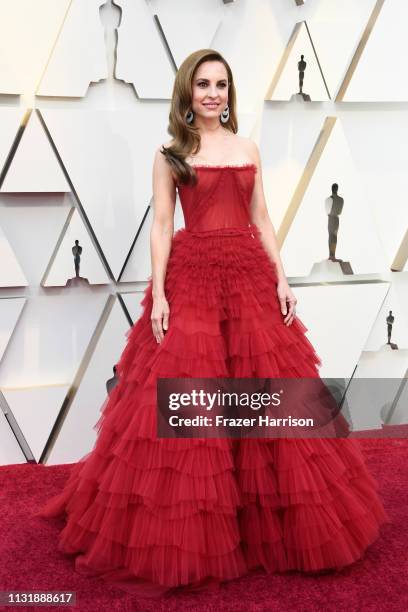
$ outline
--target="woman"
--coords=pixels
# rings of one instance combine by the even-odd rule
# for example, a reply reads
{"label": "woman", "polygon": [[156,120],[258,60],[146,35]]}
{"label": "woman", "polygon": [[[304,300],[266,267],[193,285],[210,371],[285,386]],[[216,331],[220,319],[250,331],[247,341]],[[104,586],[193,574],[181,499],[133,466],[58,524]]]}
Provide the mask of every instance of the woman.
{"label": "woman", "polygon": [[[99,434],[94,449],[76,464],[63,491],[48,502],[40,514],[44,517],[66,513],[67,521],[60,535],[59,550],[76,555],[76,570],[115,581],[122,579],[130,590],[140,582],[165,588],[225,581],[245,574],[258,566],[269,572],[296,570],[310,572],[340,568],[360,558],[375,539],[386,514],[376,492],[377,484],[368,472],[356,441],[348,439],[170,439],[156,436],[156,383],[158,378],[211,377],[251,378],[268,377],[319,377],[320,360],[305,334],[306,328],[296,316],[296,301],[285,276],[274,232],[264,201],[259,152],[253,141],[237,136],[235,88],[230,67],[220,54],[209,48],[190,54],[177,72],[172,98],[169,131],[174,138],[156,151],[153,170],[154,216],[151,232],[152,275],[142,301],[143,313],[127,335],[127,344],[117,365],[118,383],[106,400],[96,427]],[[173,221],[177,187],[187,225],[173,236]]]}

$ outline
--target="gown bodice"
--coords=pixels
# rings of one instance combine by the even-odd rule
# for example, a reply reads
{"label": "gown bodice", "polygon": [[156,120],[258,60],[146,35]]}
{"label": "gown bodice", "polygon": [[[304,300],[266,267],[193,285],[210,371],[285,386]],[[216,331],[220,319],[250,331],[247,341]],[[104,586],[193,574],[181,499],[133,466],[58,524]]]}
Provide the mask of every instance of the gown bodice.
{"label": "gown bodice", "polygon": [[178,184],[177,187],[184,217],[185,229],[191,231],[204,231],[234,227],[248,227],[250,223],[250,205],[257,168],[254,163],[243,163],[245,164],[216,165],[194,164],[197,176],[197,183],[193,185]]}

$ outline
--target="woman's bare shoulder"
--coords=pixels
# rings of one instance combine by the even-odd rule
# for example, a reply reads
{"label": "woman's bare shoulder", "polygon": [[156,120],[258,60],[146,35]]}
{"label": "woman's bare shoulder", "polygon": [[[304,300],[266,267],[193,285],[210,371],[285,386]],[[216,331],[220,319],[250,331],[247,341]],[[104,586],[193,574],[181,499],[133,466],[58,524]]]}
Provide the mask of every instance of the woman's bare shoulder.
{"label": "woman's bare shoulder", "polygon": [[239,137],[243,140],[242,141],[243,146],[247,147],[248,149],[249,150],[257,148],[257,143],[250,137]]}
{"label": "woman's bare shoulder", "polygon": [[173,146],[174,142],[174,139],[172,139],[169,141],[164,143],[164,142],[161,144],[159,148],[163,147],[162,146],[166,148]]}
{"label": "woman's bare shoulder", "polygon": [[161,143],[158,147],[156,151],[155,160],[155,166],[165,173],[167,176],[172,177],[174,182],[177,183],[177,178],[174,173],[163,151],[163,147],[167,148],[175,144],[173,139],[169,141]]}
{"label": "woman's bare shoulder", "polygon": [[235,134],[234,137],[236,140],[236,150],[238,150],[238,146],[241,152],[243,157],[247,156],[256,163],[259,155],[258,146],[256,142],[252,138],[248,137],[240,136]]}
{"label": "woman's bare shoulder", "polygon": [[159,164],[163,167],[167,167],[168,165],[166,162],[164,148],[166,148],[166,149],[171,146],[174,142],[174,140],[170,140],[172,141],[164,142],[160,143],[158,147],[156,149],[155,156],[155,160],[159,160]]}

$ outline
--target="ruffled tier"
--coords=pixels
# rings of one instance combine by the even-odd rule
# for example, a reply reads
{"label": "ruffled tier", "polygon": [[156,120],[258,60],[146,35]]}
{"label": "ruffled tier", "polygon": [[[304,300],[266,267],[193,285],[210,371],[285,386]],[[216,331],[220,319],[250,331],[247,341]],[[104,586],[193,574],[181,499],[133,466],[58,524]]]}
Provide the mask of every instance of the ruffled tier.
{"label": "ruffled tier", "polygon": [[276,271],[253,228],[224,234],[215,232],[196,234],[181,229],[174,237],[167,268],[165,290],[170,308],[169,328],[161,344],[157,344],[151,328],[152,284],[150,280],[141,303],[142,314],[126,335],[126,345],[117,365],[118,383],[106,399],[95,427],[98,434],[94,449],[74,465],[64,489],[41,509],[39,516],[66,515],[67,522],[60,535],[59,550],[76,556],[77,571],[106,578],[143,579],[168,587],[192,584],[211,578],[221,581],[239,577],[258,565],[269,571],[301,570],[306,571],[339,567],[358,559],[377,536],[379,526],[386,517],[376,491],[376,483],[366,469],[357,441],[347,439],[271,440],[191,439],[157,439],[156,381],[160,377],[317,377],[321,361],[305,334],[307,329],[298,317],[290,327],[284,325],[276,293]]}
{"label": "ruffled tier", "polygon": [[381,524],[390,520],[378,496],[378,485],[367,469],[359,446],[354,439],[310,439],[278,440],[267,442],[255,440],[240,440],[236,460],[238,484],[242,495],[244,506],[239,516],[241,535],[248,568],[262,566],[269,572],[296,570],[311,572],[329,569],[340,569],[360,559],[369,545],[377,539]]}

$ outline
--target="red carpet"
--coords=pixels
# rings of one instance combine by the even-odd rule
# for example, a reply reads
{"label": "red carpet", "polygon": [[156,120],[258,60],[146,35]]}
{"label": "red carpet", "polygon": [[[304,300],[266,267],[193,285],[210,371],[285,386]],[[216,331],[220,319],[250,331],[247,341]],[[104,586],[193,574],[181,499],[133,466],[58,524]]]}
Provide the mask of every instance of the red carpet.
{"label": "red carpet", "polygon": [[[76,607],[41,607],[43,611],[61,609],[87,611],[111,609],[127,611],[136,610],[205,610],[250,611],[273,610],[340,610],[372,612],[380,610],[395,611],[408,610],[408,441],[404,439],[361,439],[360,443],[366,454],[368,468],[379,481],[381,497],[393,523],[383,526],[380,539],[370,547],[364,559],[336,574],[308,577],[297,574],[276,575],[265,576],[261,571],[222,586],[220,590],[203,593],[176,595],[158,601],[140,600],[120,590],[108,587],[104,581],[86,579],[73,572],[72,560],[57,551],[55,545],[56,533],[64,525],[61,519],[45,520],[32,516],[46,500],[60,489],[68,476],[70,466],[16,465],[0,467],[0,559],[0,590],[76,590],[77,602]],[[20,610],[32,610],[34,607],[19,607]]]}

